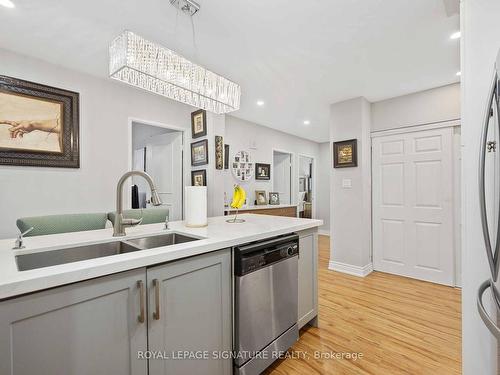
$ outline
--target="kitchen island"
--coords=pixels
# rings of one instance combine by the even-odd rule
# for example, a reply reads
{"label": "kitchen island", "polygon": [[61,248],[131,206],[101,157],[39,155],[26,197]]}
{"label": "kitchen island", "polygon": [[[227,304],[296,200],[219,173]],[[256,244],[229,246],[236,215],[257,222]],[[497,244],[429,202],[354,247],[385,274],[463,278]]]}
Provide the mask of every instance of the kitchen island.
{"label": "kitchen island", "polygon": [[[298,267],[298,327],[317,320],[317,229],[322,221],[283,217],[243,214],[244,223],[226,223],[227,217],[210,218],[206,228],[188,228],[181,222],[171,222],[167,231],[162,223],[128,228],[127,237],[113,238],[112,229],[24,238],[25,250],[12,250],[14,239],[0,240],[0,373],[30,374],[35,373],[64,373],[70,369],[73,374],[140,374],[189,373],[202,366],[205,374],[231,374],[233,370],[231,354],[233,347],[233,296],[232,249],[236,246],[294,233],[299,234],[300,252]],[[73,248],[124,241],[131,242],[169,233],[193,237],[193,241],[23,271],[18,270],[16,256]]]}

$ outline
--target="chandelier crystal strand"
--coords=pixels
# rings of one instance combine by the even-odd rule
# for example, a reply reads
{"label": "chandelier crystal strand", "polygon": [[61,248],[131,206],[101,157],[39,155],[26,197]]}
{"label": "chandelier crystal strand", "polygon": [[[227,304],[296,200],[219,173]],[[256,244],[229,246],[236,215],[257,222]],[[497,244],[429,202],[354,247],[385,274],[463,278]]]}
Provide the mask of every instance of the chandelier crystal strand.
{"label": "chandelier crystal strand", "polygon": [[241,89],[239,85],[188,60],[167,48],[143,38],[129,31],[124,31],[121,35],[114,39],[109,48],[110,56],[110,63],[109,67],[110,77],[126,83],[169,98],[181,102],[219,114],[231,112],[240,109]]}

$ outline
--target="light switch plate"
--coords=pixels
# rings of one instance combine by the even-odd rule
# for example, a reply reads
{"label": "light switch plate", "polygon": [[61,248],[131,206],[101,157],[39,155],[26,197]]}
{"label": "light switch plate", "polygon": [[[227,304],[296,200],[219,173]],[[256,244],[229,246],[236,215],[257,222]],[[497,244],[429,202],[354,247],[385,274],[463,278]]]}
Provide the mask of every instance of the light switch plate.
{"label": "light switch plate", "polygon": [[343,178],[342,181],[342,187],[345,188],[352,188],[352,180],[349,178]]}

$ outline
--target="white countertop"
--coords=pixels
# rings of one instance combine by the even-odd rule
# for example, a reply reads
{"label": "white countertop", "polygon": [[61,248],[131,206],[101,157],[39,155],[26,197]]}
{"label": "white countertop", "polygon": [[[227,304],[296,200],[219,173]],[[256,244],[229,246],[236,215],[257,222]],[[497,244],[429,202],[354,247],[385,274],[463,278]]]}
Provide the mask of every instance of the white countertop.
{"label": "white countertop", "polygon": [[[227,223],[228,216],[209,218],[209,226],[202,228],[187,228],[182,221],[171,222],[169,231],[164,229],[164,223],[127,228],[127,237],[112,238],[112,228],[100,230],[31,237],[24,238],[25,250],[12,250],[15,239],[0,240],[0,299],[6,298],[88,279],[183,258],[279,235],[317,227],[324,223],[320,220],[316,220],[264,215],[242,214],[239,218],[246,219],[245,223]],[[24,271],[17,271],[15,256],[30,253],[140,237],[157,234],[164,234],[169,232],[177,232],[200,238],[200,240],[181,244],[92,259],[83,261]]]}
{"label": "white countertop", "polygon": [[[271,209],[287,208],[292,207],[297,207],[297,205],[289,204],[284,204],[280,205],[256,205],[245,207],[243,207],[239,210],[243,211],[248,210],[252,210]],[[235,209],[228,207],[229,208],[225,208],[225,211],[235,211]]]}

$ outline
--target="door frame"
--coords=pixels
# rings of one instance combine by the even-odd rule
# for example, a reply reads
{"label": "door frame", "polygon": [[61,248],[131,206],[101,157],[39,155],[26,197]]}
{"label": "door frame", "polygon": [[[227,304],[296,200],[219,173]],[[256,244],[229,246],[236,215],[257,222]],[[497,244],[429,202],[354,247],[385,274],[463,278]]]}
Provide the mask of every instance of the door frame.
{"label": "door frame", "polygon": [[290,205],[297,205],[296,192],[295,185],[293,182],[296,177],[297,179],[296,173],[296,169],[294,168],[295,164],[295,160],[296,156],[294,152],[282,149],[276,148],[272,148],[271,153],[271,157],[272,163],[271,161],[272,168],[271,181],[271,185],[274,192],[274,152],[279,153],[286,154],[290,155],[290,164],[291,162],[290,169]]}
{"label": "door frame", "polygon": [[373,155],[372,138],[431,130],[435,130],[443,128],[453,128],[452,148],[453,160],[452,170],[453,188],[453,218],[452,222],[453,230],[453,245],[454,283],[453,287],[461,287],[461,277],[462,265],[461,267],[462,246],[461,229],[462,217],[457,218],[457,213],[461,215],[461,183],[461,140],[459,140],[462,134],[455,129],[461,129],[461,119],[456,119],[439,122],[417,125],[406,126],[401,128],[387,129],[371,132],[370,137],[370,142],[371,184],[372,186],[371,193],[371,258],[373,264],[373,201]]}
{"label": "door frame", "polygon": [[[301,157],[308,158],[312,160],[312,175],[313,173],[312,180],[313,187],[312,192],[312,206],[311,215],[313,219],[315,219],[316,211],[316,197],[317,193],[316,186],[316,172],[317,174],[316,167],[316,157],[311,155],[302,153],[298,153],[297,156],[297,177],[296,179],[297,183],[296,188],[297,186],[297,194],[298,196],[299,188],[299,179],[300,159]],[[298,206],[298,200],[297,202],[297,208]]]}
{"label": "door frame", "polygon": [[[132,148],[132,134],[133,124],[135,123],[177,131],[181,132],[182,138],[182,145],[181,166],[182,172],[181,187],[181,198],[182,202],[181,207],[181,220],[184,220],[184,192],[185,182],[190,180],[186,174],[190,170],[189,166],[186,166],[186,158],[184,156],[185,152],[184,148],[187,143],[187,133],[186,128],[174,125],[159,122],[151,120],[147,120],[134,117],[128,117],[127,126],[127,145],[128,153],[127,157],[128,159],[127,163],[129,172],[133,167],[133,159],[132,155],[134,150]],[[131,201],[130,190],[132,183],[130,179],[130,184],[127,183],[128,188],[124,195],[125,202],[124,207],[130,210],[130,199]]]}

